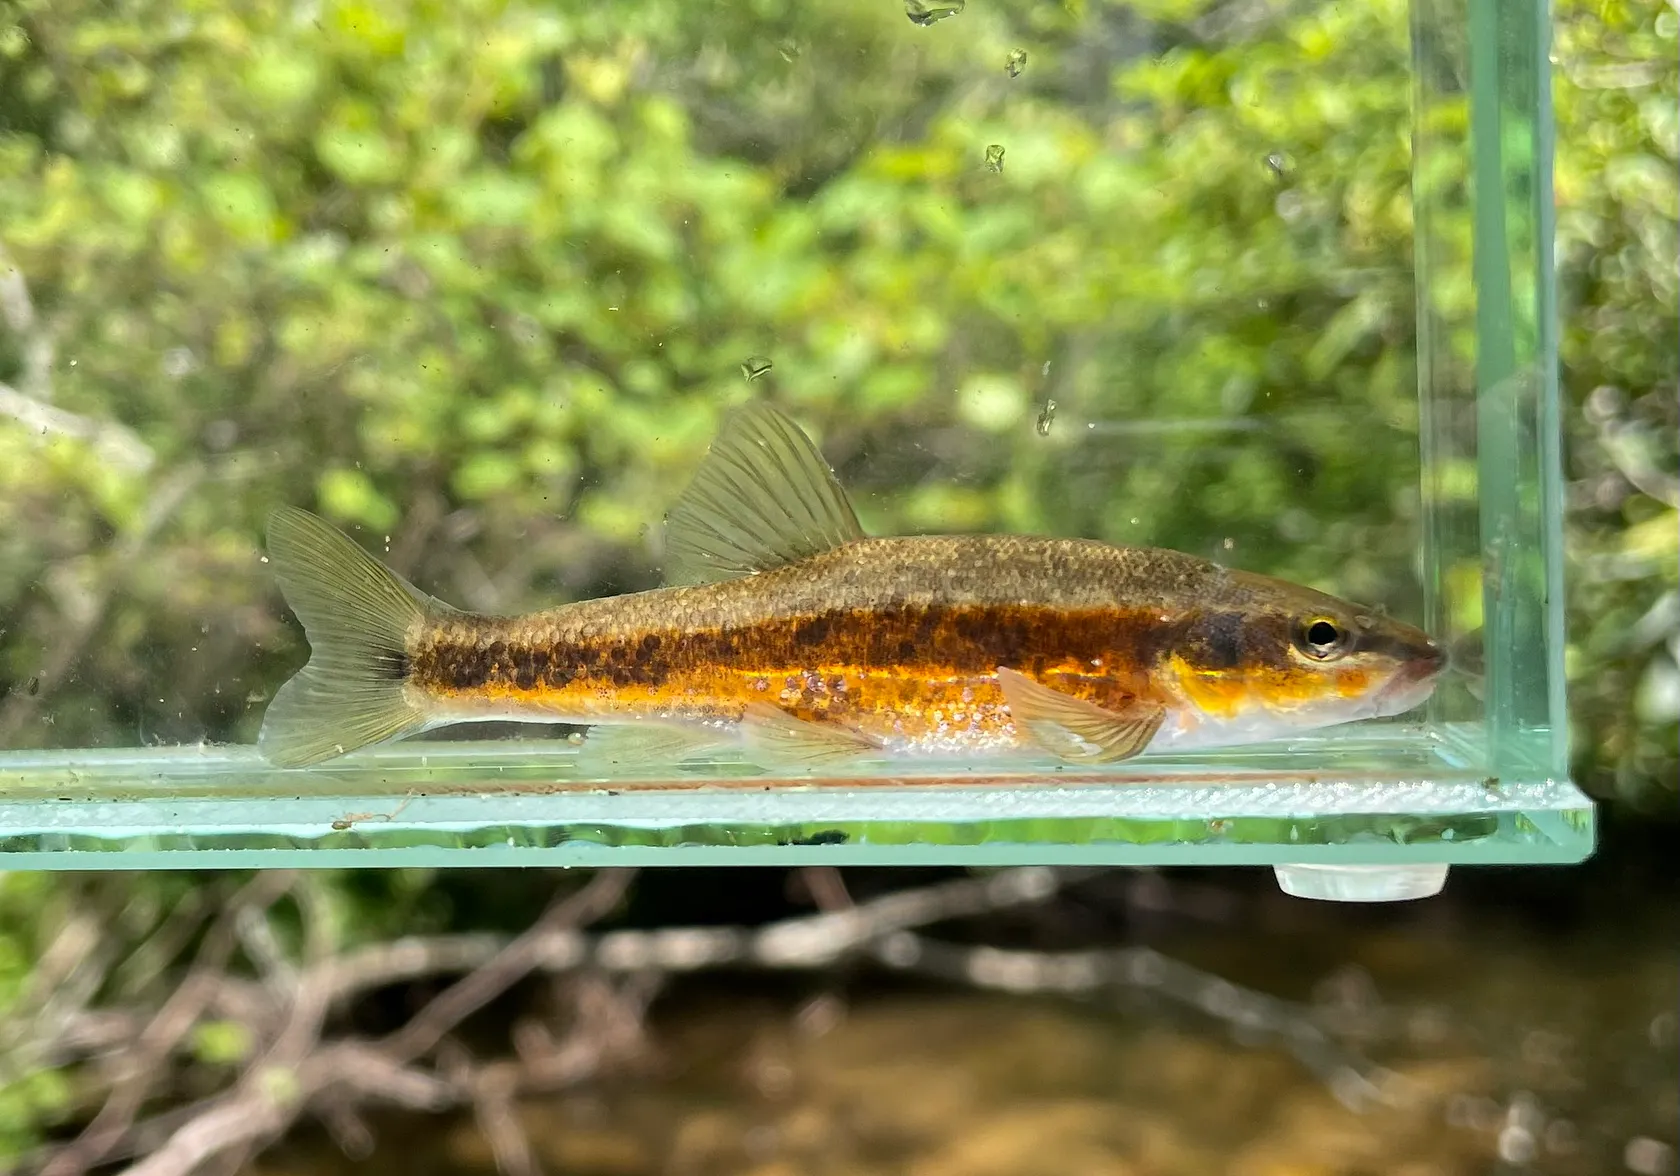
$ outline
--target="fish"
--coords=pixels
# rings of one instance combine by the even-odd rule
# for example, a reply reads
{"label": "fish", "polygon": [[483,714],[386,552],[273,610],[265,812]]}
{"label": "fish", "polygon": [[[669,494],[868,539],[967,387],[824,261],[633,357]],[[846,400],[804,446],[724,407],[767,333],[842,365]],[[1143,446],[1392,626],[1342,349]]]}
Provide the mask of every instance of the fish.
{"label": "fish", "polygon": [[1001,534],[867,536],[834,472],[799,425],[765,400],[733,409],[665,522],[664,585],[508,617],[462,611],[419,590],[320,517],[292,506],[277,508],[267,524],[267,550],[277,580],[311,647],[308,663],[273,696],[260,729],[258,750],[277,767],[304,767],[443,725],[492,719],[581,724],[597,764],[678,762],[731,744],[759,765],[812,767],[913,757],[977,758],[1021,754],[1099,765],[1143,754],[1246,744],[1414,709],[1431,695],[1445,656],[1423,630],[1316,590],[1167,549],[1114,546],[1090,539]]}

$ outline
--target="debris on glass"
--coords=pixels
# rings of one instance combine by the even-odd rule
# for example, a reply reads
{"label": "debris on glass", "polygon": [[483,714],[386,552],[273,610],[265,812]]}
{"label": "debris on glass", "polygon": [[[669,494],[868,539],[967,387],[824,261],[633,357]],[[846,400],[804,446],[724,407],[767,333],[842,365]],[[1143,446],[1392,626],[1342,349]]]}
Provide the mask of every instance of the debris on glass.
{"label": "debris on glass", "polygon": [[1035,424],[1036,431],[1039,436],[1044,437],[1049,435],[1054,419],[1058,403],[1052,398],[1047,398],[1044,403],[1037,417]]}
{"label": "debris on glass", "polygon": [[1004,165],[1005,148],[999,144],[990,144],[985,151],[985,162],[988,169],[994,172],[1001,173]]}
{"label": "debris on glass", "polygon": [[754,355],[748,357],[741,365],[741,371],[746,380],[750,382],[756,381],[772,370],[773,362],[768,356]]}
{"label": "debris on glass", "polygon": [[919,26],[926,27],[953,16],[961,14],[966,6],[966,0],[905,0],[905,11],[911,22]]}
{"label": "debris on glass", "polygon": [[1007,57],[1005,67],[1009,77],[1014,78],[1019,77],[1026,67],[1028,55],[1024,49],[1018,47],[1011,50]]}

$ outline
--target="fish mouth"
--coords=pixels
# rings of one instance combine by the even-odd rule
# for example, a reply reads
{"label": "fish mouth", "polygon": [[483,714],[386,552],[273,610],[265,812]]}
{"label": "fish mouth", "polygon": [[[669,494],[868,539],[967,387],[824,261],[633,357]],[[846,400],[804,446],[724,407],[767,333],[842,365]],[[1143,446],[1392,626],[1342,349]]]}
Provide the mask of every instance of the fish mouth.
{"label": "fish mouth", "polygon": [[1403,660],[1398,670],[1380,692],[1377,702],[1378,714],[1385,716],[1400,714],[1420,704],[1433,692],[1435,681],[1446,664],[1445,652],[1431,641],[1414,650],[1411,656]]}

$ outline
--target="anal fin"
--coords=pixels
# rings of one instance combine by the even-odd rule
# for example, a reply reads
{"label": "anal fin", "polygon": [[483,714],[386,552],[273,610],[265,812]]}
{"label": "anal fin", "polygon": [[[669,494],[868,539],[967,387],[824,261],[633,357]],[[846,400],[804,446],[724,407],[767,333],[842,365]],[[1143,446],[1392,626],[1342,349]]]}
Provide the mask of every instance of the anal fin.
{"label": "anal fin", "polygon": [[1060,758],[1093,762],[1115,762],[1137,756],[1147,747],[1164,722],[1167,710],[1160,704],[1134,700],[1122,711],[1113,711],[1046,686],[1011,668],[997,667],[996,674],[1012,717],[1025,737]]}
{"label": "anal fin", "polygon": [[768,703],[752,703],[747,706],[741,721],[741,731],[750,751],[757,750],[774,762],[816,765],[859,761],[880,753],[880,745],[866,736],[845,728],[802,720]]}
{"label": "anal fin", "polygon": [[579,749],[578,764],[584,772],[594,774],[629,768],[668,768],[729,743],[729,734],[694,723],[650,721],[646,722],[604,724],[591,727]]}

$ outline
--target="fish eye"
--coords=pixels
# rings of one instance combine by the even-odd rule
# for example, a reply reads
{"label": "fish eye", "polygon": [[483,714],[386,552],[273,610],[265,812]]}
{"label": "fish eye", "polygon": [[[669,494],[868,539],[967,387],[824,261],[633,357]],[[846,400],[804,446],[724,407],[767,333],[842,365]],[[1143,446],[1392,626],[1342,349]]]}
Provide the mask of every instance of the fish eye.
{"label": "fish eye", "polygon": [[1306,620],[1301,624],[1297,641],[1298,648],[1306,655],[1317,660],[1329,660],[1338,656],[1344,651],[1347,635],[1344,629],[1332,619],[1324,617],[1314,617]]}

